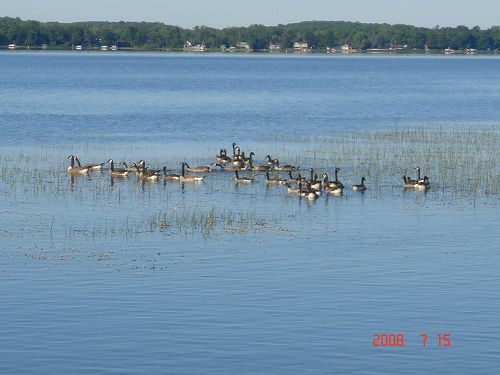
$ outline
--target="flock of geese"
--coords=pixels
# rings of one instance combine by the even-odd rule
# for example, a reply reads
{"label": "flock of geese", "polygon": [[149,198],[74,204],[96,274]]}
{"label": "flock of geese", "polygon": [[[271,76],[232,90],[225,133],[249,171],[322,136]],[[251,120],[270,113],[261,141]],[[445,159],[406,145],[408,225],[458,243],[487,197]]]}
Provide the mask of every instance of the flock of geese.
{"label": "flock of geese", "polygon": [[[312,200],[318,198],[323,191],[328,194],[337,195],[342,195],[345,186],[338,178],[339,168],[335,168],[334,180],[330,180],[327,173],[323,173],[321,179],[314,173],[314,169],[310,167],[308,179],[300,174],[299,167],[287,164],[281,164],[279,160],[267,155],[265,164],[254,164],[253,156],[255,156],[254,152],[250,152],[247,157],[235,143],[232,144],[233,152],[229,157],[226,149],[221,149],[215,157],[216,161],[209,166],[201,166],[191,167],[187,162],[182,162],[180,174],[168,173],[166,166],[161,170],[148,169],[144,160],[129,165],[125,162],[121,162],[122,168],[116,168],[114,162],[111,158],[106,163],[82,165],[78,157],[74,155],[67,156],[71,163],[66,172],[72,176],[85,175],[93,171],[102,171],[105,164],[109,164],[109,175],[114,178],[125,178],[131,173],[135,173],[138,179],[142,181],[156,181],[160,179],[183,182],[203,183],[205,176],[198,175],[212,172],[217,170],[234,172],[236,184],[249,184],[254,182],[254,177],[239,175],[242,171],[259,172],[264,172],[266,176],[265,184],[286,186],[288,193],[297,195]],[[420,168],[416,166],[417,178],[413,179],[403,175],[403,189],[409,189],[426,190],[430,188],[429,178],[425,176],[421,179]],[[363,176],[360,184],[351,185],[354,192],[362,192],[366,190],[365,177]],[[287,173],[287,178],[279,178],[279,172]],[[276,178],[271,178],[269,174],[274,171],[278,172]],[[295,177],[292,173],[296,173]]]}

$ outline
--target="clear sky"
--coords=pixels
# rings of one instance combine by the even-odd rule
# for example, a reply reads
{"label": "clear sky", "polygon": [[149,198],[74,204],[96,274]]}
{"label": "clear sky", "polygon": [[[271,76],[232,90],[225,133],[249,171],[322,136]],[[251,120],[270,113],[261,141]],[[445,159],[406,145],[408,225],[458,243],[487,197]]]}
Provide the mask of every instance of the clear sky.
{"label": "clear sky", "polygon": [[6,16],[43,21],[71,22],[78,21],[156,21],[183,27],[191,27],[204,25],[219,28],[230,26],[246,26],[253,24],[275,25],[301,21],[317,20],[338,21],[354,21],[374,23],[405,24],[427,27],[464,25],[470,27],[477,25],[484,29],[496,25],[500,25],[500,0],[315,0],[214,0],[210,1],[198,0],[74,0],[3,0],[0,9],[0,16]]}

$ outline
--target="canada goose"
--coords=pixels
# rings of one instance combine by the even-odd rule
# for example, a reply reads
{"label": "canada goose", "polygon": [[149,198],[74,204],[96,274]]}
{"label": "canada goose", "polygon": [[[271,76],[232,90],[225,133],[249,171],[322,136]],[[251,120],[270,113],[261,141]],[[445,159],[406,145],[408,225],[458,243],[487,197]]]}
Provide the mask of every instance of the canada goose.
{"label": "canada goose", "polygon": [[219,154],[218,153],[215,157],[217,161],[221,162],[223,157],[225,156],[224,154],[224,150],[222,149],[220,149]]}
{"label": "canada goose", "polygon": [[249,169],[252,171],[268,171],[272,168],[270,166],[266,165],[258,165],[254,166],[252,160],[250,159],[249,165]]}
{"label": "canada goose", "polygon": [[114,161],[111,159],[110,159],[106,162],[110,164],[110,168],[109,175],[112,177],[127,177],[129,172],[130,171],[128,171],[124,169],[115,169],[114,166]]}
{"label": "canada goose", "polygon": [[292,165],[286,165],[280,166],[280,164],[279,162],[275,164],[275,170],[282,171],[295,171],[299,169],[300,168]]}
{"label": "canada goose", "polygon": [[255,180],[253,178],[247,177],[239,177],[239,175],[238,170],[235,170],[235,182],[238,183],[251,183]]}
{"label": "canada goose", "polygon": [[[325,192],[335,195],[341,195],[343,192],[343,188],[344,188],[343,184],[339,181],[337,179],[337,182],[328,180],[328,175],[325,173],[323,173],[323,179],[322,186],[325,187]],[[341,170],[338,168],[336,168],[336,175],[338,170]]]}
{"label": "canada goose", "polygon": [[314,180],[314,170],[313,168],[309,168],[310,175],[309,182],[313,182]]}
{"label": "canada goose", "polygon": [[[91,164],[87,164],[83,166],[83,168],[87,168],[91,171],[95,171],[102,170],[103,167],[105,163],[95,164],[97,163],[93,163]],[[74,158],[80,168],[81,166],[82,168],[79,158],[76,156],[74,156]]]}
{"label": "canada goose", "polygon": [[227,156],[227,150],[225,149],[220,149],[220,151],[218,155],[216,155],[216,160],[220,163],[226,163],[231,161],[231,158]]}
{"label": "canada goose", "polygon": [[331,182],[330,180],[329,182],[329,178],[327,173],[323,173],[322,176],[322,186],[326,188],[327,186],[328,188]]}
{"label": "canada goose", "polygon": [[131,172],[136,173],[137,171],[136,167],[131,166],[129,167],[127,163],[124,161],[123,161],[119,164],[121,164],[125,167],[123,169],[129,172]]}
{"label": "canada goose", "polygon": [[424,178],[419,180],[413,187],[418,190],[426,190],[430,188],[430,184],[427,176],[424,176]]}
{"label": "canada goose", "polygon": [[145,181],[158,181],[159,179],[159,175],[154,171],[146,170],[146,168],[144,164],[142,165],[142,169],[140,169],[136,163],[133,163],[132,166],[137,169],[136,170],[137,175],[140,180]]}
{"label": "canada goose", "polygon": [[309,200],[314,200],[318,198],[319,196],[318,192],[314,191],[310,191],[302,195],[302,197],[304,197],[308,199]]}
{"label": "canada goose", "polygon": [[343,188],[339,187],[334,187],[329,186],[325,187],[325,192],[329,194],[336,195],[342,195],[343,193]]}
{"label": "canada goose", "polygon": [[408,188],[414,188],[414,187],[417,182],[416,180],[413,180],[407,177],[405,176],[407,175],[403,175],[403,188],[407,189]]}
{"label": "canada goose", "polygon": [[176,174],[167,174],[167,169],[165,165],[163,168],[163,175],[165,180],[179,180],[181,176],[182,175]]}
{"label": "canada goose", "polygon": [[330,187],[338,187],[342,189],[344,188],[344,186],[341,181],[338,180],[338,173],[341,169],[337,167],[335,169],[335,179],[334,181],[330,183]]}
{"label": "canada goose", "polygon": [[246,164],[251,164],[253,161],[252,157],[256,155],[255,154],[252,150],[250,153],[248,158],[246,158],[244,152],[243,152],[241,156],[241,160]]}
{"label": "canada goose", "polygon": [[297,188],[292,188],[289,183],[284,184],[287,186],[287,192],[290,194],[298,194],[300,195],[302,191],[302,184],[300,181]]}
{"label": "canada goose", "polygon": [[293,177],[291,171],[288,171],[289,178],[288,182],[297,184],[301,182],[305,182],[306,179],[302,177],[300,173],[297,173],[296,177]]}
{"label": "canada goose", "polygon": [[315,199],[321,195],[321,192],[312,188],[310,182],[306,182],[306,187],[302,189],[301,190],[300,195],[303,197],[310,199]]}
{"label": "canada goose", "polygon": [[417,178],[416,183],[422,182],[426,182],[424,180],[426,177],[428,181],[428,176],[424,176],[424,178],[421,178],[421,172],[420,167],[417,166],[415,169],[417,172]]}
{"label": "canada goose", "polygon": [[217,166],[221,168],[222,171],[232,171],[239,170],[243,170],[245,169],[241,166],[227,165],[223,165],[219,163],[212,163],[213,166]]}
{"label": "canada goose", "polygon": [[212,169],[210,167],[206,166],[198,166],[191,168],[188,163],[184,162],[187,172],[188,171],[196,173],[207,173],[212,171]]}
{"label": "canada goose", "polygon": [[243,163],[242,159],[241,159],[242,157],[240,153],[241,151],[239,147],[236,147],[234,150],[234,154],[231,158],[231,161],[234,163]]}
{"label": "canada goose", "polygon": [[219,159],[216,159],[221,163],[226,163],[231,162],[231,158],[227,156],[227,151],[228,150],[224,149],[222,154]]}
{"label": "canada goose", "polygon": [[137,165],[140,167],[141,173],[151,173],[159,175],[163,171],[159,170],[152,170],[146,167],[146,164],[144,160],[140,160]]}
{"label": "canada goose", "polygon": [[276,178],[270,178],[269,172],[266,172],[266,183],[269,184],[286,184],[286,179]]}
{"label": "canada goose", "polygon": [[69,154],[68,159],[70,159],[70,165],[67,169],[67,173],[71,174],[72,175],[81,175],[86,174],[91,170],[88,168],[79,166],[75,166],[75,157],[74,155],[70,155]]}
{"label": "canada goose", "polygon": [[267,160],[267,163],[272,166],[277,165],[275,164],[279,164],[279,160],[277,159],[272,159],[270,155],[268,155],[266,156]]}
{"label": "canada goose", "polygon": [[415,169],[417,172],[417,178],[416,180],[417,182],[421,180],[421,170],[419,166],[418,165]]}
{"label": "canada goose", "polygon": [[309,185],[306,189],[302,189],[300,193],[300,196],[308,199],[311,200],[317,199],[320,195],[321,193],[317,191],[310,189]]}
{"label": "canada goose", "polygon": [[203,182],[204,180],[204,176],[186,176],[185,173],[185,163],[181,163],[182,170],[181,175],[179,178],[179,181],[184,182]]}
{"label": "canada goose", "polygon": [[319,177],[315,174],[313,179],[310,183],[309,181],[310,189],[317,191],[320,191],[321,189],[321,181],[317,180],[317,177]]}
{"label": "canada goose", "polygon": [[364,178],[366,177],[362,177],[361,180],[361,184],[356,184],[352,186],[352,190],[355,191],[361,192],[366,190],[367,188],[364,183],[366,179]]}

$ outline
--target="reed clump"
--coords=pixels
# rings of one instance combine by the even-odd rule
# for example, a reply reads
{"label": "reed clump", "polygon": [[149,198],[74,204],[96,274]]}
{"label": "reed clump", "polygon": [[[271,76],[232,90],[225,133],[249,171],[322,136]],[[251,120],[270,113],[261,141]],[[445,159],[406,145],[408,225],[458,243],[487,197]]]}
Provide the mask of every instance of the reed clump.
{"label": "reed clump", "polygon": [[272,229],[271,223],[276,223],[278,218],[266,217],[263,215],[259,215],[254,211],[236,211],[229,209],[217,209],[213,207],[208,209],[184,207],[173,209],[162,209],[150,215],[148,219],[149,229],[150,232],[172,233],[182,233],[184,234],[197,232],[206,235],[219,234],[233,232],[254,232],[268,230]]}
{"label": "reed clump", "polygon": [[500,127],[477,127],[447,128],[446,127],[390,130],[366,132],[355,131],[351,133],[327,136],[291,136],[283,135],[275,138],[295,143],[291,149],[279,156],[296,164],[313,166],[328,170],[334,166],[342,168],[343,178],[354,181],[362,175],[366,176],[372,186],[379,188],[386,186],[397,186],[401,184],[401,178],[403,174],[410,176],[415,174],[414,167],[420,166],[424,174],[429,176],[434,187],[445,190],[451,195],[471,197],[498,195],[500,191],[500,173],[498,161],[500,157]]}

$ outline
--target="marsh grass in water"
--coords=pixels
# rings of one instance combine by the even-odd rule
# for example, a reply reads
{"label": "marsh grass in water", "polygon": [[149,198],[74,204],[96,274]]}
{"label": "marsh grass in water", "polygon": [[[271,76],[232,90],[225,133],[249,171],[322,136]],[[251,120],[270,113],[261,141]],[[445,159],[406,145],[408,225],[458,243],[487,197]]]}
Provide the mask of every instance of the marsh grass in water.
{"label": "marsh grass in water", "polygon": [[[223,172],[210,173],[205,184],[185,185],[174,182],[140,183],[133,173],[126,179],[111,181],[107,170],[91,173],[87,176],[71,177],[66,174],[68,149],[44,147],[31,152],[0,153],[0,191],[3,197],[0,220],[5,223],[3,235],[38,231],[41,236],[72,238],[106,238],[120,236],[131,239],[151,233],[183,236],[192,234],[211,235],[294,229],[300,224],[297,216],[289,217],[286,210],[295,207],[295,201],[281,186],[266,189],[262,174],[255,174],[256,180],[253,186],[237,187],[231,173]],[[334,167],[341,167],[340,179],[348,187],[366,176],[368,189],[365,199],[381,199],[402,196],[402,174],[415,177],[415,166],[420,166],[423,174],[430,177],[432,191],[441,198],[440,204],[458,204],[471,198],[490,202],[500,193],[500,177],[498,161],[500,156],[500,129],[496,127],[465,127],[449,129],[443,127],[365,132],[316,137],[302,137],[287,135],[277,135],[274,143],[262,144],[256,150],[258,160],[262,160],[267,148],[282,161],[302,166],[301,170],[306,176],[308,167],[314,167],[318,174],[328,172],[332,178]],[[204,160],[194,156],[185,158],[194,164],[210,165],[221,145],[217,144]],[[102,146],[95,149],[88,148],[87,162],[96,162],[108,158]],[[179,162],[166,155],[165,159],[151,157],[152,168],[168,165],[174,170]],[[346,191],[343,197],[338,197],[347,203],[353,192]],[[328,203],[328,198],[321,197],[314,204]],[[126,160],[142,159],[139,154]],[[289,208],[279,208],[280,201]],[[335,205],[335,199],[330,199],[331,204]],[[261,206],[252,207],[255,202]]]}
{"label": "marsh grass in water", "polygon": [[244,211],[236,212],[232,210],[222,209],[217,209],[213,207],[207,210],[190,208],[186,209],[173,209],[161,210],[153,214],[148,219],[150,231],[158,231],[166,233],[178,233],[199,232],[204,235],[208,235],[232,232],[252,232],[269,231],[280,227],[274,226],[280,222],[279,218],[276,216],[267,217],[262,215],[258,215],[255,211]]}
{"label": "marsh grass in water", "polygon": [[367,183],[381,191],[380,187],[401,186],[403,174],[415,177],[415,166],[421,166],[422,175],[428,175],[433,187],[454,196],[472,197],[498,195],[500,191],[500,174],[498,162],[500,158],[500,128],[468,127],[456,129],[441,128],[396,130],[365,132],[354,132],[347,134],[317,137],[305,136],[277,135],[275,141],[297,142],[304,151],[299,152],[295,150],[285,151],[280,157],[299,165],[307,165],[325,169],[341,166],[343,180],[355,181],[363,175],[367,177]]}

